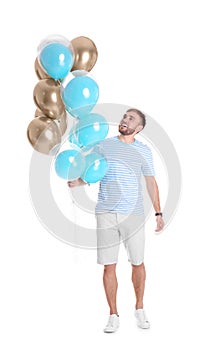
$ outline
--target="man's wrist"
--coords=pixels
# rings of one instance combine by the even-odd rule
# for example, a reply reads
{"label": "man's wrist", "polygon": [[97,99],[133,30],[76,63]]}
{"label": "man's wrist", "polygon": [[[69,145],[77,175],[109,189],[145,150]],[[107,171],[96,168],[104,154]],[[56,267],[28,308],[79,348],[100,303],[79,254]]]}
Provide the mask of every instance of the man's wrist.
{"label": "man's wrist", "polygon": [[82,179],[81,180],[84,185],[89,185],[90,187],[90,183],[87,182]]}
{"label": "man's wrist", "polygon": [[162,212],[157,212],[156,211],[155,216],[161,216],[162,217],[163,216]]}

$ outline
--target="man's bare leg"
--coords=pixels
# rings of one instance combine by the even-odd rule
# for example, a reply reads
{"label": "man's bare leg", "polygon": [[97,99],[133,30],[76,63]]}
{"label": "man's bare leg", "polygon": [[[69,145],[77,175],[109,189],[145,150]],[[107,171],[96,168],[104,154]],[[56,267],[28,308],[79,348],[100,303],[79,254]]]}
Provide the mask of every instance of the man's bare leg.
{"label": "man's bare leg", "polygon": [[118,316],[116,301],[117,292],[118,284],[116,274],[116,264],[109,264],[111,265],[106,265],[104,266],[103,281],[105,292],[107,300],[110,310],[110,315],[113,314],[117,314]]}
{"label": "man's bare leg", "polygon": [[132,265],[132,279],[134,290],[135,290],[136,302],[135,308],[138,309],[143,309],[143,299],[145,286],[146,274],[144,263],[143,263],[139,265]]}

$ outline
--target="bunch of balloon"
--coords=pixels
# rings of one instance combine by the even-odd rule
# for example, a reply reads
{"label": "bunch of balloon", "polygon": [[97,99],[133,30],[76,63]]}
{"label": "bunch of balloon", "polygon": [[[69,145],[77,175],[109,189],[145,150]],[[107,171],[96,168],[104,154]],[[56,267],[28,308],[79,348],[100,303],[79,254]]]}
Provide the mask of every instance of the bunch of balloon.
{"label": "bunch of balloon", "polygon": [[58,35],[51,35],[44,39],[40,44],[38,48],[38,56],[36,57],[34,65],[36,74],[39,80],[35,87],[34,86],[33,97],[34,101],[37,108],[33,119],[28,126],[27,131],[27,136],[30,143],[35,150],[44,154],[51,155],[52,150],[60,146],[61,140],[67,128],[67,115],[65,106],[61,96],[61,81],[67,76],[74,64],[74,50],[69,40],[62,36]]}
{"label": "bunch of balloon", "polygon": [[107,136],[109,128],[107,121],[103,116],[95,113],[91,113],[80,118],[77,122],[74,129],[71,132],[68,139],[70,149],[60,152],[57,156],[55,162],[55,168],[57,175],[66,180],[73,180],[80,178],[87,183],[95,183],[102,179],[106,173],[107,169],[107,161],[98,151],[98,143]]}
{"label": "bunch of balloon", "polygon": [[61,81],[61,96],[67,112],[74,120],[73,127],[69,135],[69,149],[62,152],[58,153],[55,162],[55,169],[58,176],[67,180],[73,180],[81,178],[88,183],[94,183],[100,180],[105,174],[107,170],[107,162],[105,158],[94,150],[94,146],[107,136],[109,128],[108,124],[104,116],[91,112],[99,99],[99,89],[97,83],[89,73],[95,64],[98,56],[96,47],[92,40],[86,37],[78,37],[70,41],[75,55],[73,67],[67,77]]}

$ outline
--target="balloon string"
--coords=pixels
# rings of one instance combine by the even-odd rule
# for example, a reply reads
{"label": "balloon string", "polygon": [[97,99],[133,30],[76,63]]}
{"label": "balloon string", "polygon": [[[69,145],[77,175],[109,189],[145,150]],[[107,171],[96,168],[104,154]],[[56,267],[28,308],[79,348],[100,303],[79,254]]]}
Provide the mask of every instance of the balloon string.
{"label": "balloon string", "polygon": [[73,240],[75,244],[74,249],[75,257],[77,260],[78,255],[76,254],[77,250],[76,244],[77,240],[77,216],[76,203],[73,196],[72,191],[71,189],[71,196],[73,212],[73,219],[74,223],[73,228]]}
{"label": "balloon string", "polygon": [[73,213],[74,227],[74,237],[76,234],[76,221],[77,217],[76,212],[76,208],[75,201],[71,193],[71,197],[72,203]]}

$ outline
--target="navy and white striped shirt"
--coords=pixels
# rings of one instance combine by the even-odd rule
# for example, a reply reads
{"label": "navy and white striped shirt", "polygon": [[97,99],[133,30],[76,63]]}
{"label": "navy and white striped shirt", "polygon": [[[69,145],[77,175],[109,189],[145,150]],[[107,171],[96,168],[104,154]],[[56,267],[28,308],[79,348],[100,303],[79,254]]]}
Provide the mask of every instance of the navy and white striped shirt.
{"label": "navy and white striped shirt", "polygon": [[101,154],[107,161],[108,166],[108,170],[105,176],[101,179],[99,187],[98,199],[96,207],[96,213],[111,212],[126,214],[133,213],[131,214],[139,215],[144,214],[142,190],[141,185],[141,176],[155,176],[151,149],[148,146],[137,140],[130,144],[127,144],[119,140],[118,136],[114,136],[103,140],[95,147],[94,151]]}

